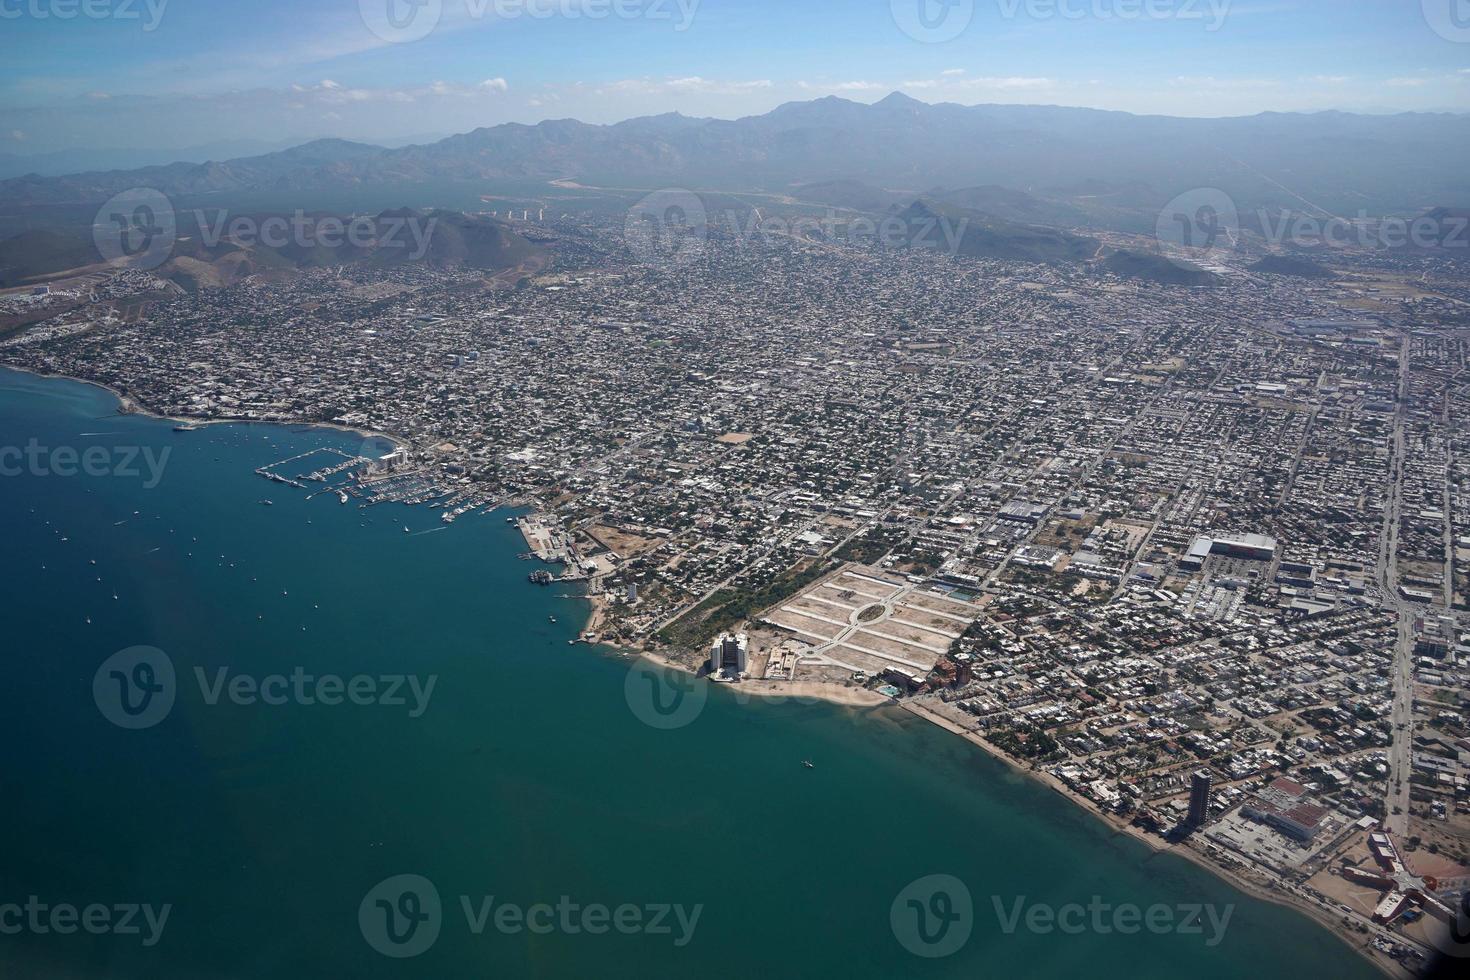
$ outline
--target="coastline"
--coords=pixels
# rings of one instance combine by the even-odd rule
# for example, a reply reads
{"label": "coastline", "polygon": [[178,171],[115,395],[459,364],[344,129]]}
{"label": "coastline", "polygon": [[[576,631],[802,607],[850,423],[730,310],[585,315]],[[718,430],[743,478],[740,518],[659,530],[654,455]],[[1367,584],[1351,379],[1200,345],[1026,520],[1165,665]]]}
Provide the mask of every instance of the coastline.
{"label": "coastline", "polygon": [[275,420],[222,416],[206,418],[194,418],[169,415],[156,411],[134,396],[103,382],[62,374],[50,373],[1,361],[0,368],[43,379],[68,381],[100,389],[112,395],[119,402],[119,414],[136,415],[173,423],[186,424],[198,427],[225,425],[261,425],[306,426],[333,430],[361,436],[365,439],[376,438],[385,440],[397,447],[414,447],[413,441],[400,435],[329,422]]}
{"label": "coastline", "polygon": [[979,736],[920,703],[905,699],[897,704],[911,714],[964,739],[1013,770],[1034,780],[1104,823],[1109,829],[1144,843],[1152,852],[1172,854],[1188,861],[1255,899],[1290,908],[1307,916],[1349,946],[1386,976],[1401,980],[1417,976],[1386,957],[1375,954],[1360,935],[1345,928],[1340,921],[1327,914],[1316,904],[1264,886],[1234,870],[1223,866],[1188,846],[1171,844],[1103,811],[1091,801],[1072,792],[1059,780],[1047,773],[1028,767]]}
{"label": "coastline", "polygon": [[[1340,921],[1312,903],[1264,886],[1186,846],[1173,845],[1107,813],[1088,800],[1076,794],[1050,774],[1030,768],[952,720],[915,701],[894,699],[863,688],[813,681],[758,681],[728,686],[734,696],[817,701],[848,708],[869,708],[892,704],[969,742],[1015,771],[1025,774],[1100,820],[1113,832],[1125,834],[1145,844],[1152,852],[1176,854],[1255,899],[1290,908],[1304,914],[1344,942],[1386,976],[1403,979],[1415,976],[1385,957],[1375,955],[1359,935],[1344,928]],[[414,442],[397,435],[333,423],[224,417],[201,419],[171,416],[153,410],[140,400],[103,382],[0,363],[0,367],[43,379],[74,382],[104,390],[117,399],[119,414],[139,415],[161,421],[203,426],[233,424],[318,427],[391,442],[394,446],[413,446]],[[698,668],[660,652],[639,650],[608,643],[594,644],[624,656],[637,657],[699,677]],[[600,596],[587,595],[590,608],[580,634],[597,631],[606,620],[607,602]]]}

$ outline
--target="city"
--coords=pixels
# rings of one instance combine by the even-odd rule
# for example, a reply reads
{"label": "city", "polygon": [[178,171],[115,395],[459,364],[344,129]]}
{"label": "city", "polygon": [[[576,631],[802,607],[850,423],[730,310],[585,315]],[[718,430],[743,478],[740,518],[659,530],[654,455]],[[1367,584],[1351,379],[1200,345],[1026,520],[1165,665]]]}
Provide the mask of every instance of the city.
{"label": "city", "polygon": [[305,489],[314,478],[368,507],[394,500],[430,503],[449,524],[519,511],[534,580],[576,582],[594,602],[582,639],[725,681],[738,692],[901,706],[986,748],[1130,833],[1219,869],[1248,890],[1289,901],[1410,973],[1434,952],[1426,927],[1453,912],[1470,883],[1467,698],[1470,644],[1470,280],[1463,265],[1423,253],[1352,250],[1328,257],[1332,275],[1311,279],[1256,270],[1241,253],[1211,256],[1223,284],[1208,289],[1128,278],[1097,268],[1011,261],[788,234],[734,237],[718,227],[655,256],[625,239],[623,216],[523,211],[510,223],[559,259],[511,284],[467,269],[323,267],[196,292],[130,268],[0,296],[0,314],[24,315],[28,326],[0,340],[0,360],[20,368],[108,385],[138,409],[191,424],[222,420],[331,424],[364,433],[358,456],[267,469]]}

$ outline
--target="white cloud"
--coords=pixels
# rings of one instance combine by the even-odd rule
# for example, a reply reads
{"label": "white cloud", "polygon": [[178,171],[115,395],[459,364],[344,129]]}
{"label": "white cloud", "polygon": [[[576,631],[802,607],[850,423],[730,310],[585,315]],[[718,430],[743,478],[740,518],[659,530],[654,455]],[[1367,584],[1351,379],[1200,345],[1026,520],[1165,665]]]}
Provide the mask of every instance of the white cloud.
{"label": "white cloud", "polygon": [[657,95],[673,93],[692,93],[722,95],[734,95],[771,88],[775,85],[770,79],[742,80],[712,80],[697,76],[657,79],[649,77],[619,80],[598,86],[593,90],[596,95]]}
{"label": "white cloud", "polygon": [[499,92],[504,92],[508,90],[508,82],[502,77],[494,77],[481,82],[479,86],[481,89]]}

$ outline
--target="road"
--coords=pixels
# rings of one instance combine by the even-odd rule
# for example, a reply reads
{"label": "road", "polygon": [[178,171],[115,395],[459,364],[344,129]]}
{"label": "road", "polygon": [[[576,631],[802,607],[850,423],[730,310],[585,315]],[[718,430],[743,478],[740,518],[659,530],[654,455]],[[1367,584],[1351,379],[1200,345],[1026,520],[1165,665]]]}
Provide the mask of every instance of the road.
{"label": "road", "polygon": [[1412,769],[1413,709],[1413,656],[1415,607],[1401,596],[1398,562],[1398,534],[1401,521],[1403,486],[1406,464],[1405,417],[1410,371],[1408,337],[1401,344],[1399,385],[1391,450],[1389,495],[1386,502],[1377,575],[1385,607],[1395,612],[1398,618],[1398,633],[1391,672],[1393,695],[1390,717],[1392,742],[1389,751],[1389,774],[1386,781],[1385,828],[1400,837],[1407,837],[1409,832],[1410,776]]}

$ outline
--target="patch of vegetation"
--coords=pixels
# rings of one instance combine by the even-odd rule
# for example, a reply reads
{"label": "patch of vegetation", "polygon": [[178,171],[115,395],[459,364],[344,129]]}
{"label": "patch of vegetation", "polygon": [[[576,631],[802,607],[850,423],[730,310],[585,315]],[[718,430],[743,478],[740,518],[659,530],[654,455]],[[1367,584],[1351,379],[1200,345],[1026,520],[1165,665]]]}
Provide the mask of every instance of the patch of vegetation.
{"label": "patch of vegetation", "polygon": [[904,535],[899,529],[878,527],[847,542],[833,554],[839,561],[872,564],[885,556],[902,542]]}
{"label": "patch of vegetation", "polygon": [[840,563],[829,560],[791,568],[759,587],[745,587],[722,590],[658,633],[661,641],[677,647],[696,649],[712,641],[715,637],[760,611],[787,599],[835,568]]}

